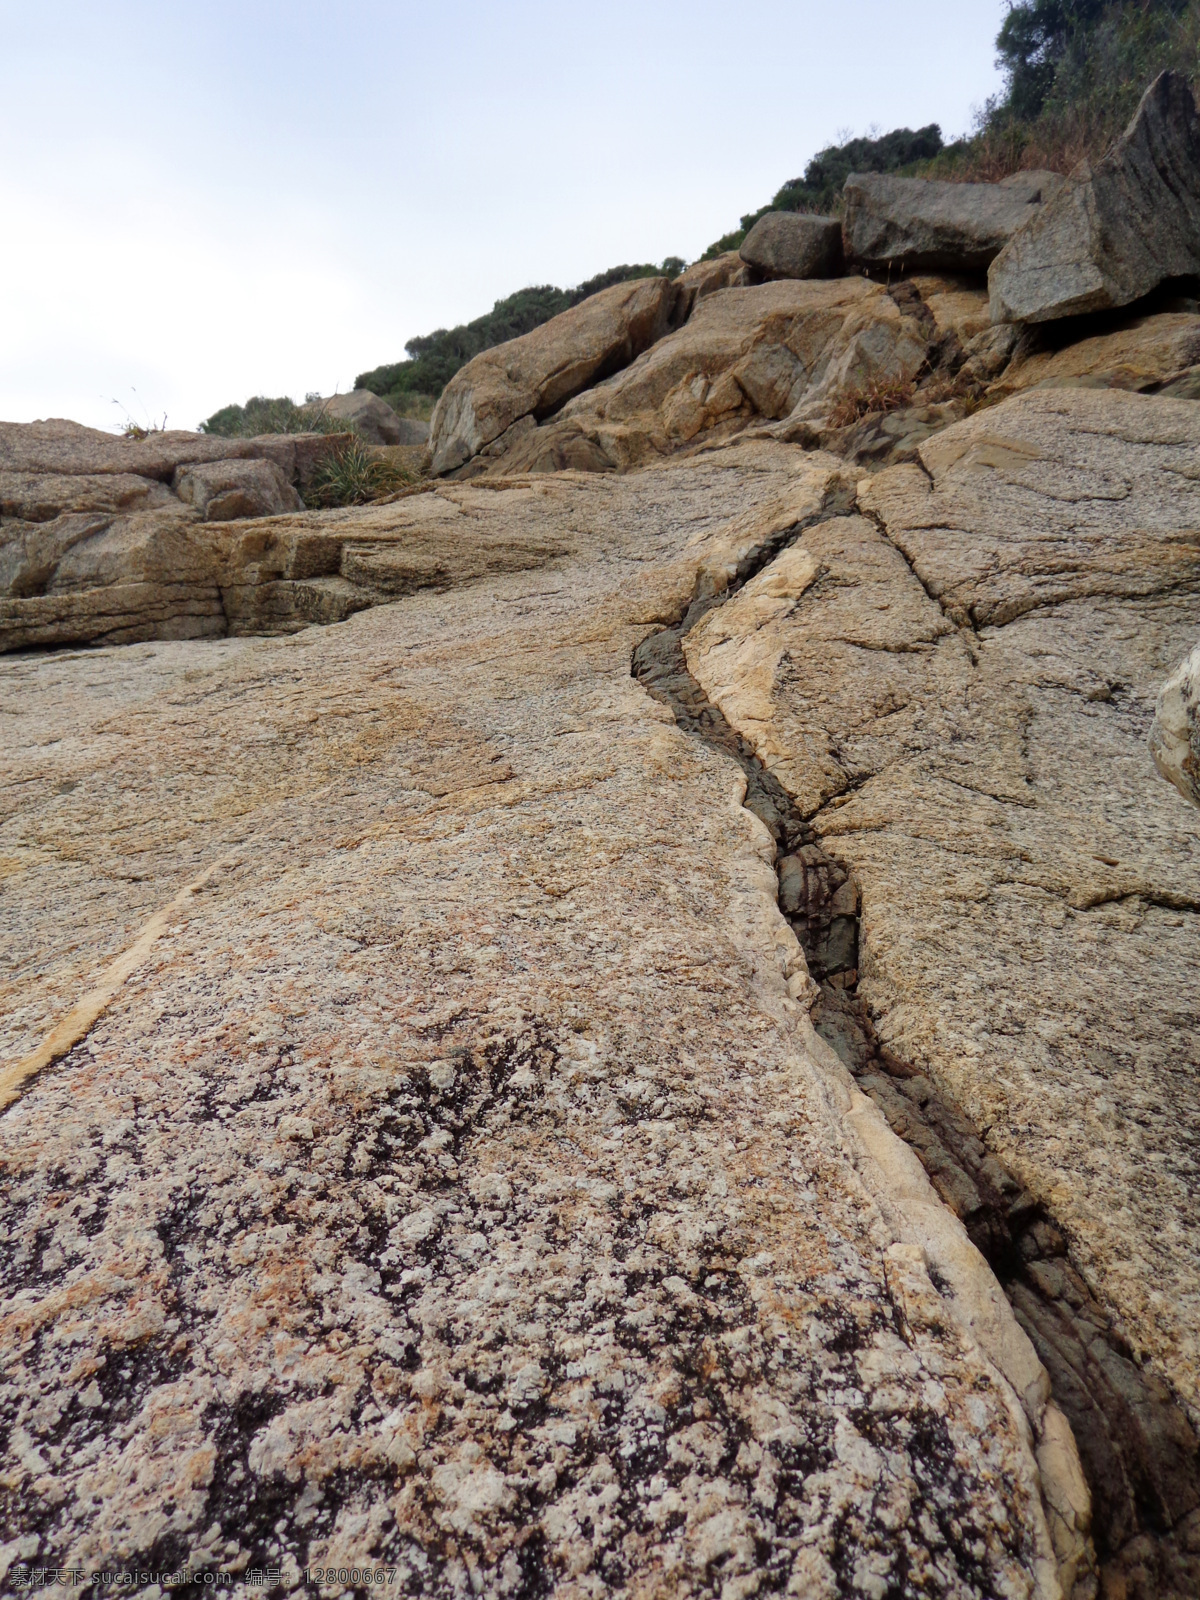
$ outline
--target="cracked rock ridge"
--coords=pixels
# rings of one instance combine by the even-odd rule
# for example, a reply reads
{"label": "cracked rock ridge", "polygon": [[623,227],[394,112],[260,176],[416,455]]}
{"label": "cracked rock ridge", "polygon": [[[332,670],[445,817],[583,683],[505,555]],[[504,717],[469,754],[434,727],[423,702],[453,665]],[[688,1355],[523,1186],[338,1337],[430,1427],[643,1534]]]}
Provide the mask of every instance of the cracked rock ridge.
{"label": "cracked rock ridge", "polygon": [[[811,526],[732,598],[684,635],[685,661],[699,688],[776,781],[812,836],[798,851],[799,884],[821,890],[836,969],[815,1014],[820,1027],[925,1160],[938,1189],[994,1260],[1069,1412],[1093,1480],[1096,1544],[1114,1560],[1126,1593],[1190,1595],[1197,1586],[1197,1291],[1194,1205],[1197,853],[1193,813],[1154,773],[1145,744],[1159,682],[1194,635],[1198,581],[1194,460],[1200,426],[1189,403],[1115,392],[1059,391],[1022,396],[923,443],[917,464],[889,469],[859,485],[858,513]],[[839,939],[831,898],[860,903],[856,937]]]}
{"label": "cracked rock ridge", "polygon": [[[474,576],[288,639],[184,641],[6,659],[2,866],[5,903],[3,1186],[4,1563],[231,1570],[278,1564],[294,1589],[306,1568],[392,1563],[398,1594],[1059,1596],[1064,1576],[1045,1505],[1066,1491],[1073,1452],[1038,1358],[960,1222],[809,1020],[815,986],[776,899],[775,840],[747,808],[742,771],[686,734],[628,672],[638,645],[852,491],[835,461],[765,440],[615,479],[574,474],[434,492],[482,532],[561,547],[534,571]],[[142,952],[81,1039],[33,1071],[38,1045],[132,947]],[[393,508],[393,550],[425,535],[405,503]]]}

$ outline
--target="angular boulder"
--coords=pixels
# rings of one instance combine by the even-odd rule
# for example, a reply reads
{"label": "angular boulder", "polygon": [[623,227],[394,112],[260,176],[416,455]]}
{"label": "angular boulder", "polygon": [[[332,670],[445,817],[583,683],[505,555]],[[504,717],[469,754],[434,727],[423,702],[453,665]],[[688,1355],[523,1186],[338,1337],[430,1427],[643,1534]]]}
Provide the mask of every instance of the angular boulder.
{"label": "angular boulder", "polygon": [[456,470],[526,416],[540,421],[583,390],[622,369],[668,332],[680,295],[673,282],[664,276],[617,284],[592,296],[524,336],[482,352],[454,375],[438,402],[431,424],[432,471],[435,476]]}
{"label": "angular boulder", "polygon": [[1151,755],[1158,770],[1192,804],[1200,806],[1200,646],[1196,646],[1160,689],[1148,743]]}
{"label": "angular boulder", "polygon": [[356,389],[349,393],[323,398],[312,407],[324,417],[344,423],[367,443],[379,445],[401,445],[410,446],[424,444],[429,438],[429,425],[416,419],[400,417],[384,399],[368,390]]}
{"label": "angular boulder", "polygon": [[1040,322],[1116,308],[1141,298],[1167,279],[1200,274],[1200,121],[1190,87],[1181,73],[1165,72],[1148,88],[1125,134],[1094,168],[1082,162],[1065,185],[1008,241],[988,271],[992,321],[996,322]]}
{"label": "angular boulder", "polygon": [[180,500],[196,509],[208,521],[229,521],[244,517],[270,516],[304,509],[303,501],[275,463],[264,460],[234,460],[222,462],[200,463],[178,468],[172,485]]}
{"label": "angular boulder", "polygon": [[847,255],[865,266],[883,268],[931,268],[982,273],[1011,238],[1064,182],[1057,174],[1045,172],[1019,173],[999,184],[944,182],[880,174],[852,175],[846,180],[844,232]]}
{"label": "angular boulder", "polygon": [[677,326],[686,321],[697,302],[708,295],[724,288],[748,286],[750,279],[750,270],[735,249],[712,259],[698,261],[681,273],[674,281],[679,297],[672,320]]}
{"label": "angular boulder", "polygon": [[791,212],[769,212],[754,224],[739,251],[740,260],[765,279],[813,279],[841,276],[844,264],[841,223],[838,219]]}

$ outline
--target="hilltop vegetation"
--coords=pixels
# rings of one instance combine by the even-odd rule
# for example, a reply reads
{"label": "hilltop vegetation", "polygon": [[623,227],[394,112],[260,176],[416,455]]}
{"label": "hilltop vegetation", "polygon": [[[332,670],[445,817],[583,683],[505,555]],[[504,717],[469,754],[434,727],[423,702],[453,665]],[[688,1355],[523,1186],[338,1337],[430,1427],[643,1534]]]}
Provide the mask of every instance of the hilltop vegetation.
{"label": "hilltop vegetation", "polygon": [[1067,172],[1081,159],[1099,158],[1128,123],[1146,86],[1162,71],[1171,67],[1193,80],[1200,65],[1200,0],[1025,0],[1011,6],[997,37],[997,56],[1006,78],[1004,91],[983,106],[973,135],[948,147],[921,170],[932,176],[995,181],[1016,170],[1042,167]]}
{"label": "hilltop vegetation", "polygon": [[383,365],[358,375],[354,385],[380,395],[402,413],[409,411],[416,400],[435,399],[457,370],[481,351],[526,333],[601,290],[623,281],[662,274],[674,276],[684,269],[684,260],[671,256],[661,264],[625,264],[610,268],[568,291],[552,285],[525,288],[495,303],[492,311],[464,325],[413,338],[406,343],[407,360]]}

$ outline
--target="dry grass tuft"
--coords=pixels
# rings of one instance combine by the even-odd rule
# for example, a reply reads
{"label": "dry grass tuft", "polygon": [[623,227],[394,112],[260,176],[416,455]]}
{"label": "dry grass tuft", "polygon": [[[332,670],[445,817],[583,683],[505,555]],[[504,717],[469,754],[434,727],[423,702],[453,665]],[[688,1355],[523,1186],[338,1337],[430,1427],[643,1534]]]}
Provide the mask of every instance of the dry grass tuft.
{"label": "dry grass tuft", "polygon": [[899,409],[912,403],[916,387],[911,380],[883,379],[875,378],[860,389],[847,393],[829,414],[829,424],[833,429],[849,426],[870,414],[880,414]]}

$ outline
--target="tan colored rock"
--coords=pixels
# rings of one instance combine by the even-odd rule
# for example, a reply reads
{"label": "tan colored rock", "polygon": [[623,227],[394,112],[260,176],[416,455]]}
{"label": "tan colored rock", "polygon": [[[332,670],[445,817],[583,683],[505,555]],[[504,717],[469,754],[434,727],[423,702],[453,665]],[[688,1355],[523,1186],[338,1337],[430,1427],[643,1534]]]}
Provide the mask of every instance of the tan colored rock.
{"label": "tan colored rock", "polygon": [[1145,296],[1166,280],[1200,273],[1200,120],[1188,80],[1179,72],[1163,72],[1146,91],[1124,135],[1094,168],[1082,162],[1068,181],[1007,244],[988,270],[993,322],[1042,322],[1120,307]]}
{"label": "tan colored rock", "polygon": [[432,470],[436,476],[458,468],[523,418],[543,418],[577,393],[625,366],[667,332],[679,297],[670,280],[663,277],[624,282],[602,291],[523,336],[481,353],[454,375],[438,402],[431,425]]}
{"label": "tan colored rock", "polygon": [[674,280],[681,297],[676,313],[676,320],[686,321],[697,301],[719,289],[746,286],[749,281],[749,271],[737,250],[724,253],[714,259],[698,261],[689,267]]}
{"label": "tan colored rock", "polygon": [[1137,390],[1166,388],[1180,390],[1195,386],[1200,366],[1200,315],[1190,312],[1168,312],[1136,318],[1122,328],[1080,340],[1057,350],[1045,350],[1017,356],[1005,370],[998,391],[1006,393],[1033,387],[1108,387]]}
{"label": "tan colored rock", "polygon": [[522,433],[490,472],[553,470],[556,459],[593,470],[627,470],[709,437],[719,439],[755,421],[785,419],[778,433],[813,443],[810,419],[823,417],[846,396],[873,381],[907,381],[918,371],[930,347],[916,320],[904,313],[883,286],[858,277],[834,280],[782,281],[713,293],[699,303],[686,324],[657,343],[621,373],[572,400],[549,425]]}
{"label": "tan colored rock", "polygon": [[449,489],[359,511],[309,512],[241,522],[201,522],[198,511],[174,501],[175,508],[135,516],[73,515],[44,524],[6,525],[0,545],[0,582],[10,598],[0,598],[0,649],[87,643],[292,632],[314,623],[340,622],[354,612],[420,589],[453,587],[486,575],[534,568],[564,554],[567,547],[531,533],[504,540],[466,516]]}
{"label": "tan colored rock", "polygon": [[1157,699],[1149,740],[1150,753],[1161,775],[1174,784],[1184,798],[1200,806],[1200,731],[1197,712],[1200,705],[1200,647],[1193,649],[1162,686]]}
{"label": "tan colored rock", "polygon": [[[571,552],[557,568],[419,595],[290,640],[160,644],[2,662],[6,976],[0,1150],[19,1227],[2,1259],[6,1487],[29,1562],[141,1568],[165,1549],[179,1566],[249,1570],[394,1566],[396,1592],[512,1594],[530,1569],[559,1594],[751,1594],[769,1580],[803,1596],[876,1595],[921,1573],[943,1593],[1059,1597],[1058,1557],[1042,1497],[1070,1511],[1070,1460],[1035,1357],[988,1271],[918,1165],[808,1023],[800,947],[776,908],[771,839],[745,809],[741,773],[683,732],[629,675],[633,646],[799,519],[819,514],[841,479],[839,462],[764,440],[638,474],[452,486],[337,520],[364,543],[389,516],[397,542],[468,528],[495,550],[530,541]],[[220,524],[232,540],[268,525]]]}
{"label": "tan colored rock", "polygon": [[245,460],[194,464],[176,469],[173,481],[174,491],[183,503],[191,506],[209,522],[234,520],[239,518],[271,516],[304,508],[302,500],[273,461]]}
{"label": "tan colored rock", "polygon": [[[1084,1272],[1137,1354],[1200,1416],[1200,1290],[1191,1155],[1200,1126],[1191,1044],[1200,1021],[1194,976],[1199,958],[1200,846],[1190,813],[1151,774],[1144,738],[1159,683],[1193,638],[1200,591],[1200,493],[1194,468],[1200,415],[1190,403],[1113,392],[1038,391],[985,411],[925,442],[919,465],[891,468],[860,486],[860,504],[871,513],[817,526],[685,638],[690,669],[733,726],[749,740],[862,892],[858,985],[884,1046],[960,1104],[995,1152],[1063,1227]],[[1179,1488],[1168,1521],[1191,1509]],[[1187,1484],[1167,1460],[1165,1482]]]}

